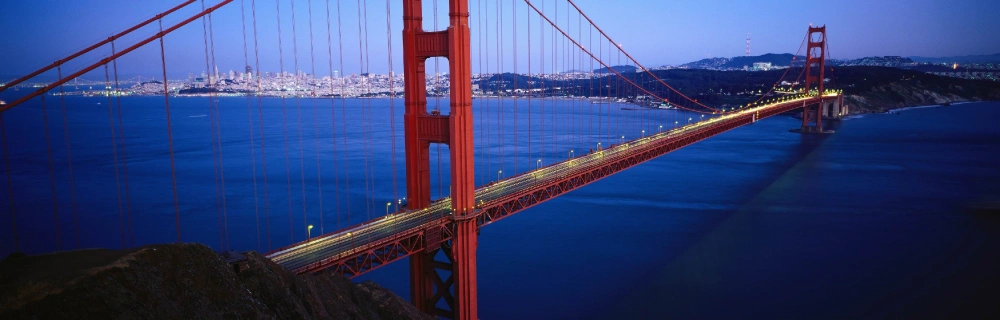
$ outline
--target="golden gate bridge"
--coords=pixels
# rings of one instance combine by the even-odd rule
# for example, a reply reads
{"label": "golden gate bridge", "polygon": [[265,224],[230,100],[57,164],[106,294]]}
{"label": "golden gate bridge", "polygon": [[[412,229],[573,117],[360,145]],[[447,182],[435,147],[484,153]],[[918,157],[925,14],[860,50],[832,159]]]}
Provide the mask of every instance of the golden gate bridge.
{"label": "golden gate bridge", "polygon": [[[346,85],[341,76],[345,54],[344,32],[355,32],[359,71],[370,74],[369,20],[382,14],[369,12],[368,1],[355,0],[356,12],[341,9],[345,0],[309,0],[289,1],[223,0],[209,6],[202,0],[196,13],[170,25],[162,20],[200,2],[189,0],[103,40],[0,87],[0,93],[55,70],[57,79],[0,106],[0,127],[14,247],[19,248],[18,214],[28,214],[40,204],[18,202],[8,142],[20,135],[3,129],[4,114],[30,102],[41,104],[57,250],[66,248],[59,225],[60,208],[72,210],[75,247],[80,248],[78,188],[88,188],[86,182],[74,179],[70,126],[66,122],[65,88],[86,74],[103,74],[108,113],[116,187],[122,247],[134,246],[133,213],[129,182],[129,160],[120,94],[125,78],[119,79],[119,59],[145,47],[157,50],[163,80],[168,78],[167,36],[200,20],[206,71],[216,64],[215,34],[232,27],[212,23],[213,15],[240,14],[244,65],[260,72],[260,42],[258,22],[266,20],[276,23],[279,73],[286,73],[281,19],[291,14],[293,72],[300,68],[296,15],[306,4],[311,75],[316,75],[316,57],[328,59],[327,94],[314,82],[305,86],[296,76],[279,84],[284,89],[290,80],[292,93],[279,94],[283,119],[266,119],[262,110],[264,79],[247,77],[246,105],[252,167],[253,201],[258,251],[266,234],[267,258],[297,273],[335,272],[351,278],[408,257],[412,303],[423,311],[446,318],[477,319],[476,250],[480,228],[644,162],[727,131],[776,115],[802,109],[801,133],[824,133],[823,118],[843,115],[841,92],[825,88],[826,28],[810,26],[795,56],[805,49],[803,67],[787,69],[768,91],[743,104],[714,107],[682,93],[634,58],[572,0],[541,1],[447,0],[447,28],[437,29],[438,1],[403,0],[402,12],[392,12],[392,2],[385,1],[387,63],[392,72],[395,34],[402,33],[403,73],[403,157],[405,197],[400,197],[395,153],[397,148],[395,107],[390,108],[393,200],[385,204],[386,215],[379,215],[373,176],[371,102],[363,102],[360,132],[348,132],[343,91],[333,95],[333,88]],[[315,161],[317,168],[326,163],[346,172],[349,153],[361,153],[364,159],[366,221],[353,225],[348,203],[344,228],[341,222],[341,191],[335,189],[336,231],[325,232],[323,217],[330,211],[330,189],[347,180],[324,181],[318,169],[316,205],[307,205],[302,99],[319,96],[330,102],[329,111],[334,157],[321,156],[318,121]],[[252,198],[227,195],[222,110],[215,90],[207,90],[211,138],[204,146],[211,149],[221,250],[231,249],[228,203]],[[163,81],[162,97],[170,171],[161,180],[172,185],[173,225],[177,243],[182,241],[182,212],[178,181],[170,103],[179,93]],[[647,113],[625,118],[606,101],[637,101],[641,98],[679,111],[666,118]],[[284,190],[270,190],[267,148],[281,148],[284,162]],[[66,147],[53,146],[46,105],[55,103],[60,106]],[[446,154],[448,169],[448,190],[433,198],[432,146],[438,148],[437,180],[444,180],[441,157]],[[434,79],[432,92],[440,92],[439,57],[447,60],[447,108],[442,110],[440,97],[428,98],[428,79]],[[290,240],[271,239],[271,222],[287,210]],[[77,69],[64,70],[67,64],[103,48],[112,53]],[[265,125],[281,123],[281,146],[265,145]],[[296,232],[292,189],[301,188],[302,232]],[[518,128],[519,112],[527,112],[527,137],[499,125],[509,120]],[[55,153],[65,151],[67,178],[55,175]],[[156,33],[122,47],[123,37],[151,28]],[[575,69],[599,70],[574,79],[558,78],[558,74]],[[484,125],[484,116],[491,116],[485,102],[495,102],[496,129]],[[541,119],[518,107],[519,101],[541,105]],[[499,149],[497,158],[476,159],[476,150],[488,147]],[[391,75],[388,84],[390,106],[396,104],[397,89]],[[433,31],[425,31],[428,1],[433,6]],[[310,213],[319,217],[320,234],[311,236]],[[325,35],[327,47],[316,49],[315,24],[327,27],[319,32],[320,46]],[[348,137],[360,137],[362,150],[348,150]],[[292,156],[299,160],[299,186],[294,186]],[[560,109],[589,110],[590,117],[560,113]],[[356,14],[358,26],[342,24],[344,15]],[[361,76],[362,90],[373,91],[371,77]],[[275,9],[274,17],[257,13],[264,4]],[[287,208],[271,207],[271,199],[287,199]],[[70,188],[69,202],[57,192],[57,186]],[[473,52],[477,53],[478,81],[473,78]],[[292,104],[298,116],[290,126],[287,117]],[[403,30],[393,30],[392,19],[403,19]],[[634,74],[618,69],[622,61],[636,70]],[[312,99],[313,118],[320,117],[316,98]],[[597,132],[596,141],[586,141],[584,132]],[[288,140],[297,130],[298,150]],[[488,163],[486,171],[476,165],[476,160]],[[570,138],[557,131],[572,128]],[[433,77],[427,61],[435,61]],[[220,84],[207,81],[209,89]]]}

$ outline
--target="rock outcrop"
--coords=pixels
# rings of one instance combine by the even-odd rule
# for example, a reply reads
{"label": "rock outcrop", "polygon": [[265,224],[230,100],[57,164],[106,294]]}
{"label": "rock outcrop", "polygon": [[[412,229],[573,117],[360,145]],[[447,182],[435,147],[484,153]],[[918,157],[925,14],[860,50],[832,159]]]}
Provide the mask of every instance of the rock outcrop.
{"label": "rock outcrop", "polygon": [[412,307],[407,301],[371,282],[355,284],[343,277],[333,274],[296,275],[254,252],[246,252],[241,262],[232,264],[206,246],[197,244],[155,245],[127,251],[119,251],[96,249],[71,251],[38,256],[11,256],[0,263],[0,319],[70,318],[193,319],[197,318],[300,319],[434,319]]}

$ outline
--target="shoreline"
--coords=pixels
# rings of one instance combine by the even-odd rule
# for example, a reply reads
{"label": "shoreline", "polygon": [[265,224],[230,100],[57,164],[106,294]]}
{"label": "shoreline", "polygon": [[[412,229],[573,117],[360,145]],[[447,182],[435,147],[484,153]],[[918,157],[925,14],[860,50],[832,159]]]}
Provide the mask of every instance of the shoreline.
{"label": "shoreline", "polygon": [[996,102],[1000,100],[981,100],[979,101],[969,101],[951,102],[950,105],[938,104],[925,105],[911,106],[907,106],[898,108],[890,109],[884,112],[874,113],[858,113],[861,114],[889,114],[920,109],[936,107],[945,107],[961,105],[977,103],[981,103]]}

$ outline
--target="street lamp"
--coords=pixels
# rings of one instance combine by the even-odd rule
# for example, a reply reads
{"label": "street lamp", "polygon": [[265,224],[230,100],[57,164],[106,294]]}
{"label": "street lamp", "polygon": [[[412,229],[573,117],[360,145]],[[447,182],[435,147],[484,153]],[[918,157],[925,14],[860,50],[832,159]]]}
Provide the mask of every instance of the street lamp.
{"label": "street lamp", "polygon": [[625,138],[622,134],[621,138],[621,142],[624,143],[624,138]]}
{"label": "street lamp", "polygon": [[690,123],[692,119],[692,118],[689,117],[688,122],[689,125]]}
{"label": "street lamp", "polygon": [[601,147],[601,143],[599,142],[597,143],[598,151],[602,151]]}
{"label": "street lamp", "polygon": [[390,215],[389,214],[389,209],[391,205],[391,202],[387,202],[386,207],[386,216]]}
{"label": "street lamp", "polygon": [[679,121],[675,121],[675,124],[674,129],[676,129],[678,125]]}
{"label": "street lamp", "polygon": [[645,138],[644,137],[645,130],[642,130],[641,133],[641,137]]}
{"label": "street lamp", "polygon": [[307,230],[307,240],[310,239],[311,239],[311,230],[313,227],[313,225],[308,225]]}
{"label": "street lamp", "polygon": [[539,169],[541,165],[541,159],[538,159],[536,162],[536,169]]}
{"label": "street lamp", "polygon": [[658,133],[661,132],[662,132],[663,126],[661,125],[659,125]]}
{"label": "street lamp", "polygon": [[573,158],[573,157],[575,154],[574,150],[570,150],[568,153],[570,159]]}
{"label": "street lamp", "polygon": [[502,170],[500,171],[498,171],[497,178],[497,182],[501,181],[500,180],[501,174],[502,174]]}

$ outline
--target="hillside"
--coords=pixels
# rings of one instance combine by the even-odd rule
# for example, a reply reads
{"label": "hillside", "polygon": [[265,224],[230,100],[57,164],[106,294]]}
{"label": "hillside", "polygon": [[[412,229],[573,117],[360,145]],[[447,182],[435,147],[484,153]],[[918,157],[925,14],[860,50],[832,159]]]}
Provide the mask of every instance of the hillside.
{"label": "hillside", "polygon": [[[682,68],[699,69],[719,69],[723,70],[736,69],[741,69],[759,62],[764,63],[770,63],[774,66],[790,66],[794,54],[773,54],[769,53],[764,55],[743,57],[721,58],[709,58],[681,65]],[[804,59],[801,55],[798,59]]]}
{"label": "hillside", "polygon": [[845,94],[845,103],[853,107],[852,112],[863,112],[867,113],[882,112],[893,109],[914,106],[970,101],[1000,100],[1000,83],[981,80],[970,80],[937,76],[916,71],[884,67],[840,67],[835,69],[834,78],[834,87],[843,89]]}
{"label": "hillside", "polygon": [[1000,52],[995,54],[987,55],[951,56],[953,57],[920,57],[916,56],[908,58],[918,62],[941,63],[988,63],[992,62],[995,63],[1000,62]]}
{"label": "hillside", "polygon": [[[913,70],[885,67],[854,66],[850,67],[831,67],[824,77],[830,79],[827,88],[843,90],[853,113],[865,113],[880,112],[903,107],[966,101],[1000,100],[1000,82],[944,77]],[[747,104],[760,98],[760,92],[767,92],[784,73],[786,81],[793,82],[803,69],[796,68],[756,72],[738,71],[721,71],[698,69],[677,69],[651,71],[657,77],[686,95],[703,103],[718,107],[728,107]],[[479,81],[480,88],[490,92],[512,90],[517,82],[517,88],[545,88],[540,92],[535,92],[532,96],[609,96],[628,97],[636,95],[637,91],[623,81],[608,82],[594,79],[560,80],[544,80],[520,75],[504,74]],[[647,73],[623,73],[631,82],[641,84],[647,90],[661,97],[676,99],[675,95]]]}
{"label": "hillside", "polygon": [[593,70],[593,73],[598,74],[610,74],[615,73],[610,70],[613,70],[619,73],[635,73],[638,68],[634,66],[628,65],[622,65],[618,66],[613,66],[609,68],[600,68]]}
{"label": "hillside", "polygon": [[127,251],[96,249],[80,250],[36,256],[12,256],[0,262],[0,319],[79,318],[112,319],[122,318],[143,319],[219,319],[223,318],[254,319],[435,319],[418,311],[401,298],[371,282],[355,284],[337,274],[295,275],[254,252],[246,253],[244,262],[236,266],[228,264],[221,256],[204,245],[194,244],[149,246]]}

